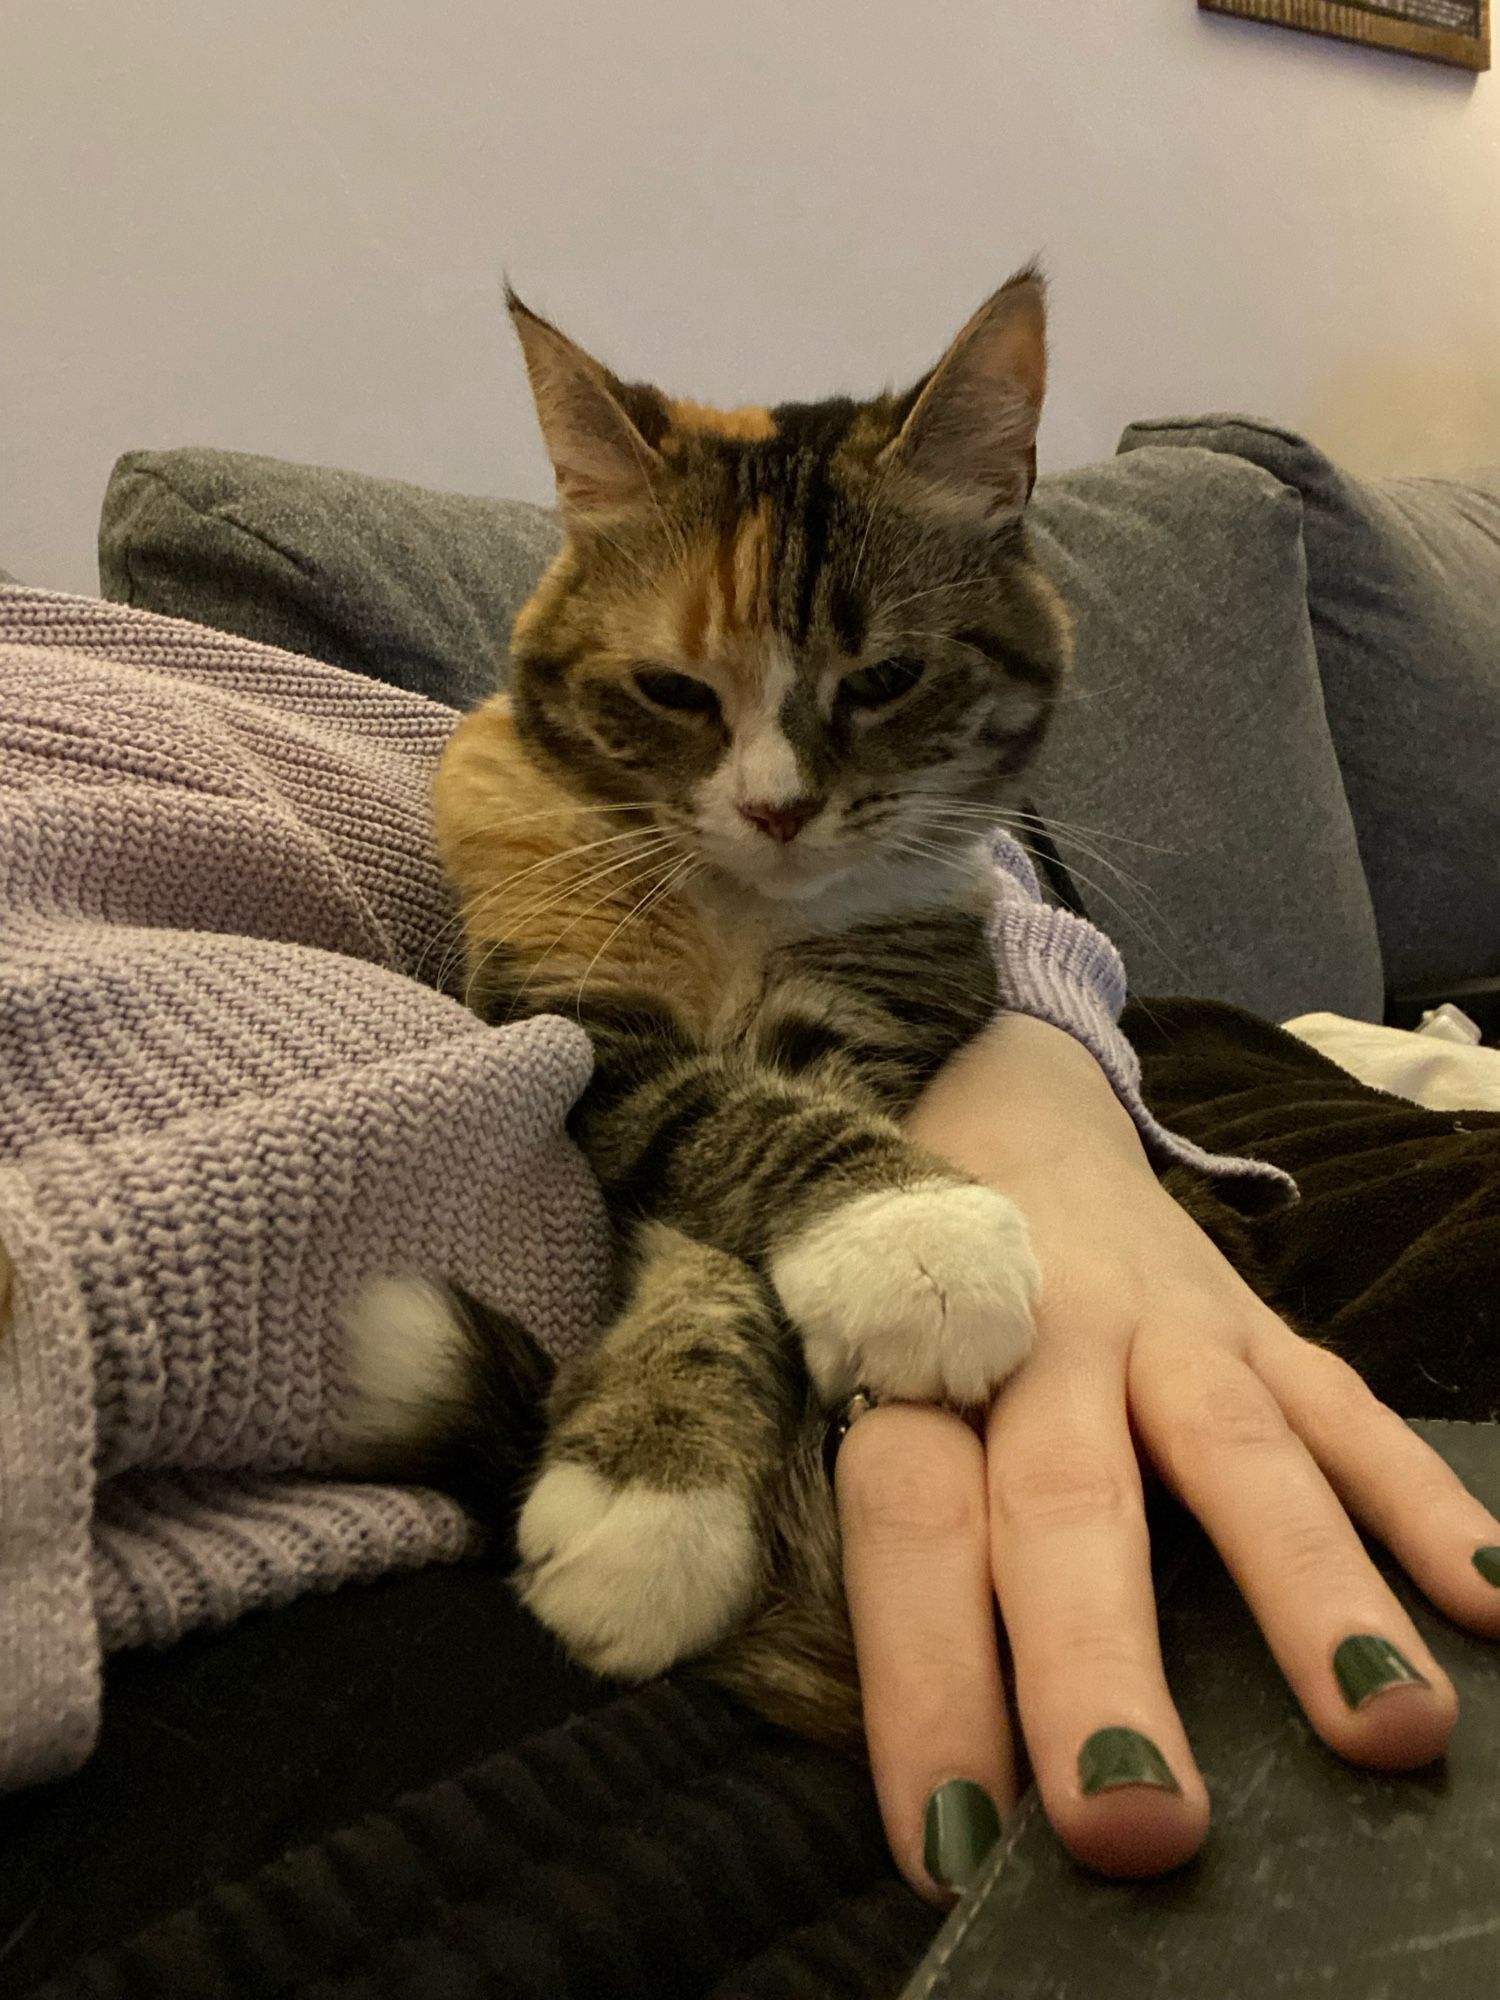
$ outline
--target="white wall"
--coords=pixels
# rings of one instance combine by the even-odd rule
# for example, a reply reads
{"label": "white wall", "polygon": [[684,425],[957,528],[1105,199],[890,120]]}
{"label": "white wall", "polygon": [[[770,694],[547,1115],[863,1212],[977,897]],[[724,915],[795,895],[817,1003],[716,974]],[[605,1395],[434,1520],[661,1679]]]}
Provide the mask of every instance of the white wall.
{"label": "white wall", "polygon": [[484,0],[49,0],[0,9],[0,564],[47,585],[94,588],[92,539],[107,468],[120,449],[204,441],[469,489],[545,496],[548,487],[498,296],[499,271],[618,367],[712,401],[868,388],[918,371],[991,285],[1040,248],[1055,278],[1054,391],[1043,456],[1053,466],[1105,455],[1130,417],[1234,406],[1307,428],[1362,465],[1437,469],[1500,454],[1500,84],[1400,58],[1199,14],[1192,0]]}

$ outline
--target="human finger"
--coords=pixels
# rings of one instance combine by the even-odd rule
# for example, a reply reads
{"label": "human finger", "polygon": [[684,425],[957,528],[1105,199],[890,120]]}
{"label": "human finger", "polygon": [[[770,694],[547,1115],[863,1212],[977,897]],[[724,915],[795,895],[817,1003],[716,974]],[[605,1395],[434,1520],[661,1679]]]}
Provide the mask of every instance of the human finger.
{"label": "human finger", "polygon": [[1210,1820],[1207,1793],[1170,1695],[1160,1655],[1141,1478],[1127,1419],[1123,1360],[1104,1347],[1091,1368],[1074,1342],[1067,1352],[1042,1350],[1000,1396],[991,1413],[987,1435],[992,1565],[1013,1664],[1017,1704],[1030,1761],[1050,1821],[1066,1846],[1082,1862],[1113,1876],[1145,1876],[1178,1866],[1200,1847]]}
{"label": "human finger", "polygon": [[1500,1520],[1471,1493],[1450,1466],[1397,1413],[1381,1402],[1347,1361],[1297,1336],[1280,1321],[1272,1321],[1249,1349],[1248,1358],[1349,1513],[1389,1549],[1427,1596],[1454,1621],[1489,1637],[1500,1638]]}
{"label": "human finger", "polygon": [[999,1831],[999,1817],[1014,1801],[1015,1775],[1000,1672],[989,1561],[983,1450],[976,1435],[961,1419],[933,1407],[887,1404],[863,1416],[848,1433],[837,1455],[836,1482],[846,1581],[873,1776],[891,1850],[906,1879],[928,1899],[946,1900],[971,1878]]}
{"label": "human finger", "polygon": [[1138,1436],[1164,1479],[1207,1530],[1249,1604],[1274,1655],[1318,1736],[1350,1761],[1376,1768],[1413,1768],[1440,1756],[1457,1716],[1453,1687],[1370,1558],[1341,1503],[1268,1386],[1231,1345],[1172,1330],[1137,1340],[1130,1359],[1131,1410]]}

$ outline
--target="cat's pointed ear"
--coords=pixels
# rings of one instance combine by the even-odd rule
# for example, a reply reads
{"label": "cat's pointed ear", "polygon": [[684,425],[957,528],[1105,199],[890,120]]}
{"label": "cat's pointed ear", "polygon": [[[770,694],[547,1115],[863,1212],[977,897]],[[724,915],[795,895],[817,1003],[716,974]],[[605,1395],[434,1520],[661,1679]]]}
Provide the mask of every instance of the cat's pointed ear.
{"label": "cat's pointed ear", "polygon": [[1045,286],[1040,271],[1031,266],[1010,279],[968,322],[923,384],[898,434],[880,455],[884,463],[917,484],[933,502],[995,523],[1020,517],[1035,482],[1037,433],[1046,382]]}
{"label": "cat's pointed ear", "polygon": [[584,515],[648,501],[655,478],[663,472],[664,464],[619,400],[622,387],[606,369],[549,322],[534,313],[507,287],[507,306],[522,347],[541,430],[554,470],[559,496],[568,510]]}

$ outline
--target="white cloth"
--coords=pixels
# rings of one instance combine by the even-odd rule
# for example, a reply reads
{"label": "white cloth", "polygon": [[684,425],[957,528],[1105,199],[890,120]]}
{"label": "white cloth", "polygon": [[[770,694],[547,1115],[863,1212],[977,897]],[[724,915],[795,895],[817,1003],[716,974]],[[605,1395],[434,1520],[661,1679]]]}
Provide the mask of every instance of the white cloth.
{"label": "white cloth", "polygon": [[1313,1012],[1284,1022],[1282,1026],[1363,1082],[1433,1110],[1500,1110],[1500,1050],[1449,1040],[1439,1025],[1436,1031],[1401,1030],[1325,1012]]}

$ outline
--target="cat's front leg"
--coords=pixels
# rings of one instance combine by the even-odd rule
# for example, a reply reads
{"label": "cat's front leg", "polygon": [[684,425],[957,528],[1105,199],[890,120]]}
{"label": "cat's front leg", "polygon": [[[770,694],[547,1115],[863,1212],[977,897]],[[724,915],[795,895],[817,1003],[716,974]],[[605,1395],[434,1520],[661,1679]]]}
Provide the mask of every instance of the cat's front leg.
{"label": "cat's front leg", "polygon": [[767,1547],[761,1517],[802,1401],[791,1338],[761,1277],[745,1263],[658,1223],[637,1230],[627,1302],[591,1352],[561,1370],[548,1401],[545,1452],[518,1519],[519,1589],[530,1610],[588,1667],[625,1678],[644,1679],[708,1649],[746,1619],[766,1583]]}
{"label": "cat's front leg", "polygon": [[773,1245],[767,1269],[782,1304],[802,1333],[808,1369],[824,1401],[832,1405],[861,1385],[892,1397],[982,1405],[1025,1358],[1032,1344],[1040,1275],[1023,1214],[1004,1193],[946,1175],[912,1149],[908,1176],[833,1199]]}
{"label": "cat's front leg", "polygon": [[974,1405],[985,1402],[1028,1354],[1040,1277],[1023,1216],[1006,1195],[969,1181],[911,1143],[888,1109],[910,1094],[905,1057],[887,1062],[887,1089],[879,1093],[850,1052],[847,1036],[821,1016],[798,1020],[788,1007],[763,1008],[751,1035],[727,1049],[696,1048],[660,1005],[587,1016],[598,1065],[576,1129],[614,1211],[648,1212],[764,1271],[803,1341],[809,1371],[824,1402],[836,1402],[860,1384],[889,1396]]}
{"label": "cat's front leg", "polygon": [[907,1140],[899,1124],[872,1103],[834,1061],[819,1059],[796,1074],[737,1055],[685,1049],[664,1053],[658,1043],[649,1063],[598,1092],[588,1104],[585,1143],[613,1206],[644,1208],[763,1270],[802,1337],[809,1371],[821,1396],[831,1404],[860,1384],[890,1396],[974,1405],[986,1401],[1030,1351],[1039,1275],[1024,1219],[1008,1197],[960,1177]]}
{"label": "cat's front leg", "polygon": [[[744,1034],[744,1050],[760,1067],[760,1091],[776,1133],[765,1149],[781,1170],[756,1176],[763,1195],[762,1261],[788,1314],[801,1330],[809,1371],[824,1402],[836,1403],[860,1385],[899,1398],[982,1405],[1030,1352],[1040,1277],[1024,1217],[1007,1196],[964,1177],[908,1140],[898,1120],[925,1083],[988,1019],[995,1005],[993,965],[980,926],[957,912],[801,945],[780,955]],[[789,1116],[783,1108],[790,1091],[801,1101]]]}

